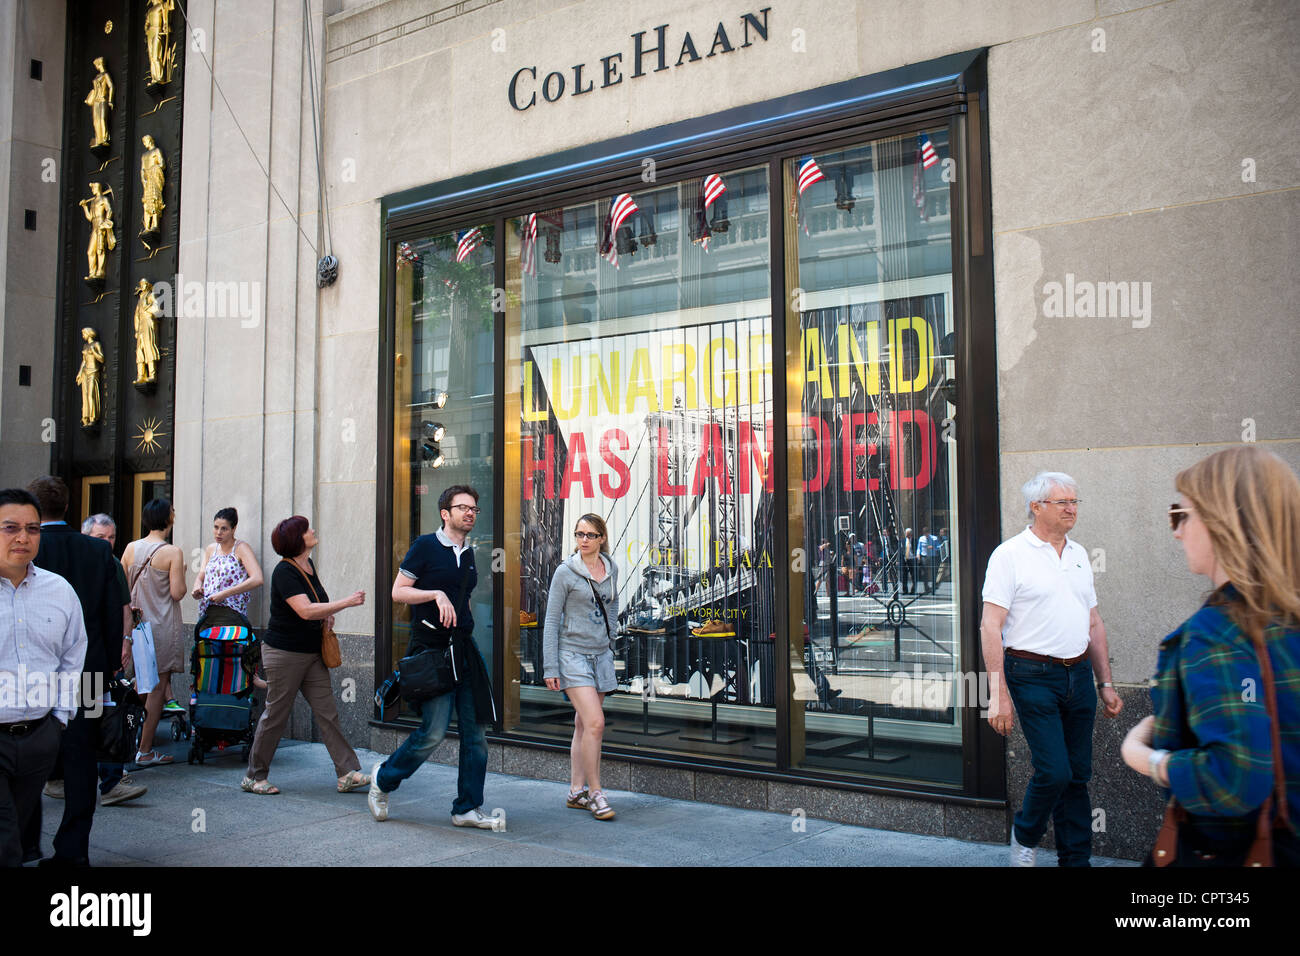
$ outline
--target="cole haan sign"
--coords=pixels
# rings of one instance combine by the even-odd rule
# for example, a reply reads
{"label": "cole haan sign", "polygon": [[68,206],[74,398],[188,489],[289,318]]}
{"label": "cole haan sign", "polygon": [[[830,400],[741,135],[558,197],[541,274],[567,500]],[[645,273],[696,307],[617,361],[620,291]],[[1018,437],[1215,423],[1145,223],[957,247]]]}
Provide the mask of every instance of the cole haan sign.
{"label": "cole haan sign", "polygon": [[[729,32],[725,23],[719,21],[711,33],[672,32],[670,23],[630,35],[631,50],[615,52],[566,68],[543,73],[535,66],[522,67],[513,74],[508,87],[508,101],[515,110],[526,111],[541,101],[552,104],[566,95],[577,96],[621,84],[625,79],[635,79],[753,46],[756,40],[766,42],[769,34],[768,15],[771,8],[767,6],[756,13],[744,13]],[[672,51],[677,51],[676,59],[672,60]]]}

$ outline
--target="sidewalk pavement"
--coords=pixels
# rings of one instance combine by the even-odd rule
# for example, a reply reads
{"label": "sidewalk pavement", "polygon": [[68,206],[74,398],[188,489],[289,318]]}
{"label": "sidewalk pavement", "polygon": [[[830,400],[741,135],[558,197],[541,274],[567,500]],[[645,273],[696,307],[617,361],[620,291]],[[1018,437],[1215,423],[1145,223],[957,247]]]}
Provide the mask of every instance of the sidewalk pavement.
{"label": "sidewalk pavement", "polygon": [[[276,753],[270,776],[282,795],[261,797],[238,789],[246,767],[237,747],[227,754],[210,753],[204,766],[185,764],[186,742],[164,748],[177,757],[175,764],[130,771],[149,791],[133,802],[96,809],[90,847],[92,866],[812,866],[1005,866],[1010,852],[1006,846],[864,828],[825,821],[613,790],[606,791],[618,818],[605,823],[565,806],[566,784],[492,773],[487,778],[485,813],[502,807],[508,820],[505,833],[453,827],[448,816],[456,788],[457,768],[429,762],[390,796],[390,820],[380,824],[369,816],[365,790],[341,795],[324,745],[284,740]],[[47,855],[63,809],[62,802],[43,796],[43,850]],[[384,755],[358,750],[364,773]],[[1055,866],[1055,852],[1046,849],[1039,854],[1040,865]],[[1093,865],[1130,866],[1130,861],[1094,858]]]}

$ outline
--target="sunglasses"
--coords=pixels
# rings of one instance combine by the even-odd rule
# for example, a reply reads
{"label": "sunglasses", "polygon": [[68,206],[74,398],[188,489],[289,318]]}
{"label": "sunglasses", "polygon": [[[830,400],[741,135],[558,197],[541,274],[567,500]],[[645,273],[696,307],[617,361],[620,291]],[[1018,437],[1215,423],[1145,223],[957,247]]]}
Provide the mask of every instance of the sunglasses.
{"label": "sunglasses", "polygon": [[1168,513],[1171,529],[1171,533],[1177,531],[1183,522],[1191,512],[1191,510],[1183,508],[1176,502],[1170,506]]}

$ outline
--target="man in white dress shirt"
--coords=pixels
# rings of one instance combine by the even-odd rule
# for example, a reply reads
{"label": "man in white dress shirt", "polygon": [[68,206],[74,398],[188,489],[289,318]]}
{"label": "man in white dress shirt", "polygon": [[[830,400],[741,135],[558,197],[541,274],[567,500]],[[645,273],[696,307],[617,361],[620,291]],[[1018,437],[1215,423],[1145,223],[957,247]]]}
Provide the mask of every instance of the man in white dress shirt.
{"label": "man in white dress shirt", "polygon": [[0,490],[0,866],[21,866],[23,828],[38,804],[42,788],[59,751],[62,732],[76,711],[87,640],[80,603],[71,585],[59,575],[34,566],[41,539],[41,518],[37,499],[24,489]]}
{"label": "man in white dress shirt", "polygon": [[1033,866],[1037,847],[1052,819],[1060,866],[1089,866],[1091,847],[1091,809],[1087,788],[1091,772],[1092,739],[1098,689],[1108,717],[1117,717],[1123,705],[1112,684],[1105,627],[1099,615],[1088,552],[1066,536],[1076,522],[1079,504],[1077,483],[1065,473],[1042,472],[1021,488],[1032,524],[1020,534],[1002,543],[991,555],[982,594],[981,644],[990,684],[989,721],[998,734],[1007,735],[1018,713],[1035,769],[1011,828],[1012,865]]}

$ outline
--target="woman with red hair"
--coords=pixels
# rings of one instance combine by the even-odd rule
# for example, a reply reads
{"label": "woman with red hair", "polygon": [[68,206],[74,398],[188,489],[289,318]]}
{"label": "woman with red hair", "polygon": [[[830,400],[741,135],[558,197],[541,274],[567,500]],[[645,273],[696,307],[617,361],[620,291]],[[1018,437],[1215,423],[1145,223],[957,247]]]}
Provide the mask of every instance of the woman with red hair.
{"label": "woman with red hair", "polygon": [[250,752],[248,771],[240,786],[246,792],[269,796],[281,792],[268,781],[269,766],[290,717],[294,700],[300,691],[311,707],[322,738],[334,763],[339,793],[367,789],[371,779],[360,771],[359,759],[342,732],[329,673],[321,657],[323,626],[339,611],[364,604],[365,592],[359,590],[343,600],[330,602],[310,556],[319,539],[306,517],[294,516],[279,522],[272,534],[272,548],[283,558],[272,573],[270,613],[262,657],[268,684],[267,699]]}

